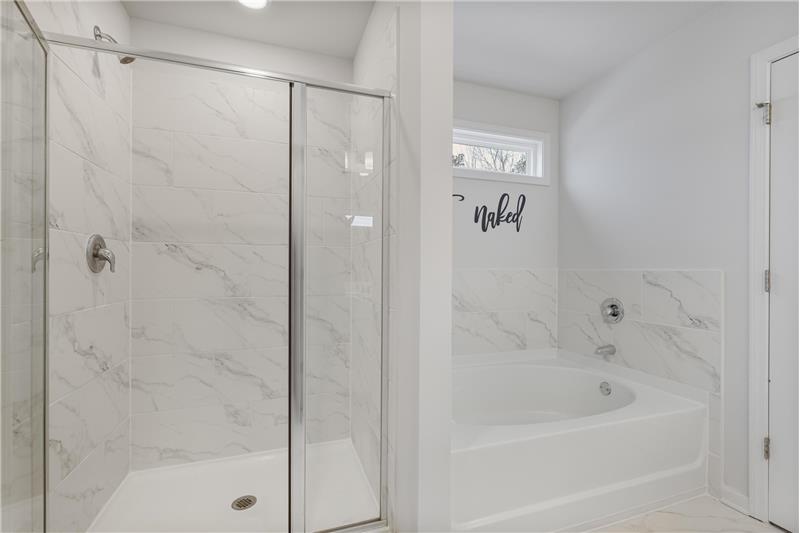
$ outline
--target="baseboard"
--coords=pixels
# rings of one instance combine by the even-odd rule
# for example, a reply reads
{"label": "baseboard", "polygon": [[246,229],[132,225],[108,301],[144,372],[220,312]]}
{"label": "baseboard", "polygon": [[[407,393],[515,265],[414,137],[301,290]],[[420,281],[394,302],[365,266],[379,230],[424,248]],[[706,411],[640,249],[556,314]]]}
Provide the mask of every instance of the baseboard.
{"label": "baseboard", "polygon": [[722,482],[721,490],[720,501],[738,511],[746,515],[750,515],[749,496],[741,493],[723,483]]}

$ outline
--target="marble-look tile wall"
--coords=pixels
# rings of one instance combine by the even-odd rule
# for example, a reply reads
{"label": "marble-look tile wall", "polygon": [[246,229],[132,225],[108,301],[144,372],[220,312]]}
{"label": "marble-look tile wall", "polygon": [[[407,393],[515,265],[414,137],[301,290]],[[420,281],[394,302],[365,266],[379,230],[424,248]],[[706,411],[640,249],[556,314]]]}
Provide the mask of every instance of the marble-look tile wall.
{"label": "marble-look tile wall", "polygon": [[0,270],[0,453],[3,462],[0,471],[0,531],[39,531],[43,528],[44,493],[44,420],[43,416],[44,386],[44,308],[45,269],[42,255],[35,255],[36,250],[43,250],[45,245],[45,91],[45,55],[14,3],[5,2],[0,5],[0,149]]}
{"label": "marble-look tile wall", "polygon": [[[709,394],[709,486],[712,491],[718,490],[720,481],[720,402],[722,367],[723,309],[723,272],[713,270],[561,270],[559,277],[559,346],[563,349],[589,356],[602,358],[608,362],[701,389]],[[610,296],[623,301],[625,316],[621,323],[612,325],[603,322],[600,313],[600,303]],[[595,354],[596,348],[608,344],[616,345],[616,354],[603,357]]]}
{"label": "marble-look tile wall", "polygon": [[[53,46],[50,65],[50,110],[49,301],[50,321],[49,472],[48,529],[55,531],[84,531],[129,470],[129,387],[130,208],[130,67],[120,64],[115,56]],[[91,273],[85,261],[85,246],[88,236],[99,232],[116,256],[116,272]]]}
{"label": "marble-look tile wall", "polygon": [[289,92],[286,84],[138,60],[134,65],[133,92],[133,157],[131,350],[132,354],[132,469],[143,469],[284,447],[287,443],[288,331],[288,146]]}
{"label": "marble-look tile wall", "polygon": [[381,368],[383,295],[382,290],[383,204],[383,99],[358,96],[353,96],[350,107],[352,133],[351,146],[352,162],[350,186],[352,216],[364,217],[366,225],[351,225],[351,335],[352,339],[351,362],[351,435],[352,441],[377,500],[379,496],[381,444]]}
{"label": "marble-look tile wall", "polygon": [[[387,442],[388,484],[388,515],[390,523],[394,523],[394,483],[397,478],[396,459],[398,390],[397,383],[398,362],[393,357],[398,357],[397,332],[390,327],[388,331],[380,331],[388,340],[388,376],[382,376],[367,343],[355,340],[353,352],[352,418],[351,431],[353,443],[378,501],[380,495],[381,417],[386,417],[388,429]],[[388,249],[389,257],[388,303],[379,299],[377,277],[383,266],[381,256],[376,256],[378,241],[355,238],[353,265],[354,279],[367,282],[359,296],[354,288],[354,297],[373,309],[379,300],[391,318],[397,318],[398,264],[397,255],[398,199],[397,182],[393,178],[396,168],[392,159],[396,153],[397,121],[394,104],[390,100],[390,113],[389,154],[384,154],[382,148],[373,144],[379,138],[383,141],[383,135],[378,136],[373,128],[376,124],[383,125],[383,121],[373,115],[376,111],[374,105],[355,105],[353,111],[354,145],[365,151],[372,146],[381,159],[373,162],[374,180],[380,177],[389,183],[388,197],[389,201],[388,212],[382,211],[381,216],[388,216],[388,232],[380,241]],[[397,93],[397,5],[391,2],[379,2],[374,5],[353,61],[354,82],[365,86],[382,88]],[[389,384],[389,412],[380,413],[380,388],[384,377]],[[374,186],[365,184],[359,199],[366,199],[363,193],[371,189],[377,195],[378,184],[377,180]],[[357,329],[363,322],[359,316],[354,319],[354,337],[358,338]],[[367,252],[358,260],[355,250]],[[382,338],[372,337],[371,343],[380,342]],[[370,364],[362,364],[362,355],[368,355],[363,361]],[[359,99],[365,103],[369,100]]]}
{"label": "marble-look tile wall", "polygon": [[349,113],[352,97],[348,94],[309,87],[307,94],[307,189],[306,205],[308,229],[306,235],[306,341],[307,345],[306,364],[307,439],[311,442],[348,438],[350,434],[350,395],[351,377],[350,364],[352,340],[351,327],[350,277],[352,272],[351,251],[350,145],[351,129]]}
{"label": "marble-look tile wall", "polygon": [[453,275],[453,356],[464,355],[555,348],[557,344],[557,285],[558,271],[554,269],[476,268],[455,268]]}

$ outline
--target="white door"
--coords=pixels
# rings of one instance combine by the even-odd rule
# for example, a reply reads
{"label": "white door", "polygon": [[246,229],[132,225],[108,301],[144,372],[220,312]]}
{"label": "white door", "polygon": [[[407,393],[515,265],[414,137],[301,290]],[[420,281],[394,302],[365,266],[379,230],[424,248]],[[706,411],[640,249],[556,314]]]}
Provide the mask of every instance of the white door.
{"label": "white door", "polygon": [[769,424],[770,446],[769,471],[769,521],[794,533],[798,533],[798,53],[772,63],[771,76],[770,178],[770,272],[771,276],[769,322]]}

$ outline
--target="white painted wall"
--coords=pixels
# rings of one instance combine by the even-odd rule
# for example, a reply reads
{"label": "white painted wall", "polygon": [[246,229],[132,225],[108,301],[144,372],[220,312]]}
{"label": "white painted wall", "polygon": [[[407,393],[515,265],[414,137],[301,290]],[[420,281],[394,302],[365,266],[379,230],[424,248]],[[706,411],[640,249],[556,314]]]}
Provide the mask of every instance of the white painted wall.
{"label": "white painted wall", "polygon": [[561,268],[609,268],[721,269],[725,271],[725,320],[723,394],[723,498],[747,502],[748,358],[747,348],[748,195],[749,59],[752,54],[797,33],[797,3],[729,3],[709,9],[695,20],[650,47],[613,72],[562,101],[561,111],[562,151],[559,227],[559,262]]}
{"label": "white painted wall", "polygon": [[325,80],[350,82],[352,78],[352,61],[343,58],[314,53],[242,39],[235,38],[218,34],[135,18],[131,20],[131,44],[144,49],[163,51],[187,55],[254,68],[315,78]]}
{"label": "white painted wall", "polygon": [[[515,268],[555,268],[557,264],[558,234],[558,173],[559,102],[555,100],[456,80],[453,94],[455,119],[516,129],[542,131],[551,133],[550,162],[551,185],[544,186],[455,178],[453,192],[465,195],[465,202],[454,202],[454,264],[455,268],[474,267]],[[520,193],[526,195],[523,226],[519,233],[509,226],[483,233],[473,221],[475,205],[496,205],[501,192],[508,192],[514,201]]]}

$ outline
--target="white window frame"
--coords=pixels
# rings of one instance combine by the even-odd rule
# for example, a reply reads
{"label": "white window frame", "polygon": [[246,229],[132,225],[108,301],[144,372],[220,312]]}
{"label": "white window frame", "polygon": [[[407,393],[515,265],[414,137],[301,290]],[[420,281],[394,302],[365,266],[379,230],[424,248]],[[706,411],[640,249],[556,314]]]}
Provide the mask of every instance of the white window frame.
{"label": "white window frame", "polygon": [[453,144],[469,144],[486,145],[510,150],[528,152],[528,162],[536,161],[535,169],[529,163],[528,174],[517,174],[459,167],[453,167],[454,176],[460,178],[517,183],[523,184],[548,186],[550,182],[549,169],[550,137],[549,133],[537,131],[516,129],[506,127],[459,120],[454,120]]}

